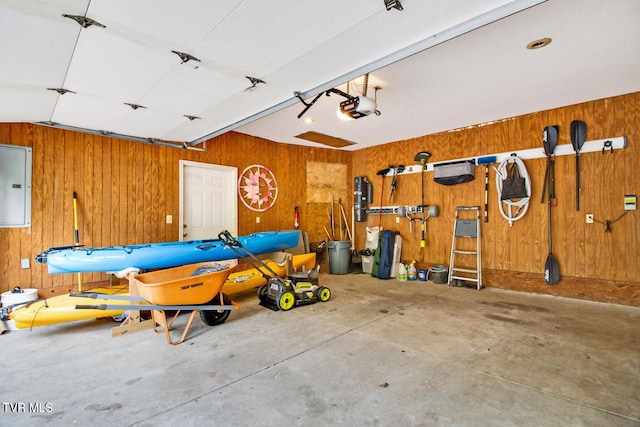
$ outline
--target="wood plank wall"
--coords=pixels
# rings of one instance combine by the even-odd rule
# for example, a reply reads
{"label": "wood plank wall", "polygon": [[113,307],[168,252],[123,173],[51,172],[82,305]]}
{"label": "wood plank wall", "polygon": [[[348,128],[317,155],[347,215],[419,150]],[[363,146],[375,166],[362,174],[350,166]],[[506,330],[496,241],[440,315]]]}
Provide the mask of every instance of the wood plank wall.
{"label": "wood plank wall", "polygon": [[[542,275],[548,252],[546,203],[540,204],[547,159],[525,161],[532,183],[532,193],[529,209],[524,218],[511,227],[499,212],[494,170],[490,168],[489,222],[481,224],[484,280],[486,286],[640,306],[640,211],[630,212],[612,226],[612,233],[606,233],[603,223],[585,224],[585,214],[590,213],[599,221],[614,220],[624,212],[623,195],[628,194],[640,195],[640,150],[637,146],[640,134],[640,92],[512,118],[490,124],[416,138],[361,150],[354,153],[353,176],[365,175],[374,184],[373,205],[380,205],[382,179],[375,173],[391,164],[413,165],[415,153],[428,150],[432,155],[428,162],[439,162],[459,158],[542,147],[542,130],[549,125],[559,125],[559,144],[571,144],[569,132],[571,120],[584,120],[587,125],[587,141],[627,135],[628,148],[610,153],[586,153],[581,156],[581,182],[582,191],[580,211],[575,210],[575,155],[556,157],[556,189],[558,204],[552,211],[553,251],[560,267],[561,281],[555,286],[547,286]],[[414,226],[414,233],[410,235],[406,218],[397,224],[393,215],[382,215],[382,227],[399,231],[403,238],[402,258],[407,262],[417,260],[421,267],[449,264],[455,209],[459,205],[484,205],[484,167],[477,167],[474,181],[453,186],[435,184],[431,171],[425,175],[425,203],[440,207],[440,216],[427,219],[427,249],[421,251],[419,226]],[[384,205],[420,205],[420,173],[398,177],[398,185],[393,202],[389,203],[390,179],[386,177]],[[380,218],[369,216],[367,223],[357,223],[358,248],[364,247],[367,226],[377,226]]]}
{"label": "wood plank wall", "polygon": [[[543,277],[544,263],[548,253],[546,204],[539,204],[546,162],[543,158],[525,162],[532,179],[532,198],[527,216],[510,227],[498,212],[494,170],[490,171],[489,222],[482,224],[483,269],[486,286],[640,306],[640,244],[638,240],[640,212],[631,212],[612,225],[612,233],[605,233],[603,224],[585,224],[584,214],[591,213],[600,221],[616,219],[623,211],[623,194],[640,194],[638,135],[640,127],[640,92],[507,119],[494,123],[402,141],[353,152],[282,144],[231,132],[207,142],[207,152],[195,152],[20,123],[0,123],[0,143],[33,147],[33,205],[32,228],[0,229],[0,290],[4,292],[16,286],[40,288],[41,297],[75,290],[77,275],[48,275],[45,267],[34,262],[34,256],[50,246],[73,244],[73,191],[78,192],[80,242],[90,247],[178,240],[179,224],[165,224],[165,215],[179,216],[179,159],[238,167],[239,174],[248,165],[260,163],[274,171],[279,183],[278,201],[271,210],[259,214],[262,222],[255,224],[256,214],[239,203],[238,232],[242,235],[264,230],[293,229],[293,208],[299,205],[301,228],[308,231],[310,241],[326,240],[321,219],[308,215],[326,215],[326,209],[312,209],[306,202],[306,162],[347,164],[350,193],[355,176],[366,175],[374,184],[373,205],[379,205],[381,179],[375,172],[392,164],[413,165],[416,152],[430,151],[434,162],[514,150],[541,147],[541,130],[548,125],[560,125],[560,144],[570,144],[569,125],[575,118],[587,122],[588,140],[627,135],[629,147],[611,154],[587,153],[581,157],[582,181],[581,212],[575,212],[575,156],[557,157],[556,172],[558,206],[553,210],[554,252],[561,268],[561,282],[555,286],[546,286]],[[484,168],[478,167],[475,181],[451,187],[434,184],[432,172],[425,175],[425,203],[438,205],[441,215],[427,220],[427,247],[421,251],[418,222],[411,235],[406,218],[397,225],[393,215],[382,216],[383,227],[399,231],[403,238],[403,260],[417,260],[420,266],[448,265],[455,206],[484,204]],[[390,180],[385,179],[385,205],[420,204],[420,174],[401,175],[393,202],[389,202]],[[356,223],[356,249],[364,248],[366,226],[377,226],[379,217],[371,215],[366,223]],[[83,274],[84,284],[106,280],[106,274]],[[31,269],[20,269],[20,258],[31,258]],[[349,213],[353,200],[349,197],[344,206]]]}
{"label": "wood plank wall", "polygon": [[[349,175],[351,152],[282,144],[231,132],[207,142],[205,152],[185,150],[80,133],[23,123],[0,123],[0,143],[33,147],[32,227],[0,229],[0,290],[4,292],[16,286],[40,289],[41,297],[77,290],[77,274],[49,275],[45,266],[35,263],[34,257],[48,247],[74,244],[73,191],[77,192],[80,244],[93,247],[179,240],[179,160],[186,160],[238,167],[239,174],[249,165],[258,163],[267,166],[274,172],[279,184],[279,194],[275,206],[268,211],[257,214],[238,203],[238,234],[245,235],[258,231],[294,229],[293,209],[299,205],[301,230],[306,228],[309,221],[306,205],[305,165],[308,161],[347,164]],[[91,288],[90,284],[108,280],[107,275],[98,273],[82,274],[83,288]],[[309,229],[309,241],[320,241],[325,239],[323,230]],[[30,258],[32,268],[20,269],[20,258]],[[173,224],[165,224],[166,215],[173,215]],[[262,221],[255,223],[258,214]]]}

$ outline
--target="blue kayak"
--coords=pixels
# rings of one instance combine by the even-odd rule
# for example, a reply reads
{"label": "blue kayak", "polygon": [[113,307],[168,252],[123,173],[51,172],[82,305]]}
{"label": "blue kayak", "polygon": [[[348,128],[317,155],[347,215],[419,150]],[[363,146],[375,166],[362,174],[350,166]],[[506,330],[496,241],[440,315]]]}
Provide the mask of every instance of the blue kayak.
{"label": "blue kayak", "polygon": [[[222,240],[217,239],[176,242],[168,242],[95,248],[88,248],[71,246],[50,248],[36,256],[36,262],[47,265],[49,274],[88,272],[117,272],[130,268],[137,268],[143,270],[166,268],[201,262],[216,261],[238,258],[238,254]],[[260,232],[238,237],[237,240],[245,249],[254,254],[261,254],[283,250],[297,246],[299,239],[299,231]]]}

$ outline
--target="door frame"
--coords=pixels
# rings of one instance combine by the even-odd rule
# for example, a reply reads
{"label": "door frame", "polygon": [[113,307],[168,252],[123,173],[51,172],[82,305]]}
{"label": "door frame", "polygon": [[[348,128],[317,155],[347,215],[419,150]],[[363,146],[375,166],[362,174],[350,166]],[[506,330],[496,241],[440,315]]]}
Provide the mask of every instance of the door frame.
{"label": "door frame", "polygon": [[232,175],[235,184],[233,190],[235,195],[234,200],[235,203],[228,208],[233,210],[233,229],[228,231],[233,235],[237,235],[238,221],[237,194],[237,188],[238,174],[237,167],[226,166],[185,160],[179,160],[179,213],[178,236],[178,241],[183,241],[184,207],[184,188],[185,182],[184,178],[185,168],[192,167],[216,170],[229,173]]}

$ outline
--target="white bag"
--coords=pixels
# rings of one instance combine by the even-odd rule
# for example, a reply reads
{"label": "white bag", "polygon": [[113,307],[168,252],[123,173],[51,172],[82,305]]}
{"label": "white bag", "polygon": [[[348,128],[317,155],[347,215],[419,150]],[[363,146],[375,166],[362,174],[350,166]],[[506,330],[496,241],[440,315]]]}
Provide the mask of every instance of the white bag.
{"label": "white bag", "polygon": [[373,251],[373,250],[377,249],[380,233],[382,231],[382,227],[366,227],[366,238],[365,249],[369,249]]}

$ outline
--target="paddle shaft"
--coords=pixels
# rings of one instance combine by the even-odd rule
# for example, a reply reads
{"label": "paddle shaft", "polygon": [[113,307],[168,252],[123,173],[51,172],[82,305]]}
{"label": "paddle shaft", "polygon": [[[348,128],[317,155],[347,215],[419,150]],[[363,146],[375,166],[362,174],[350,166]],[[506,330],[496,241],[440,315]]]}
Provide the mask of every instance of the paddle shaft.
{"label": "paddle shaft", "polygon": [[551,211],[552,201],[552,189],[551,191],[552,182],[551,161],[552,163],[551,156],[549,154],[548,159],[549,166],[548,167],[550,171],[548,175],[548,186],[549,188],[547,200],[548,227],[548,246],[549,256],[552,256],[552,222],[551,217],[552,209]]}
{"label": "paddle shaft", "polygon": [[577,152],[576,157],[576,211],[580,211],[580,195],[581,191],[580,182],[580,167],[579,169],[580,161],[580,154],[581,153]]}
{"label": "paddle shaft", "polygon": [[553,207],[557,206],[557,201],[555,191],[555,156],[551,156],[550,171],[550,184],[549,188],[551,200],[551,204]]}
{"label": "paddle shaft", "polygon": [[547,285],[553,285],[559,282],[559,266],[553,254],[552,241],[552,204],[554,200],[553,177],[554,173],[553,169],[554,167],[552,157],[549,153],[547,162],[549,171],[548,176],[548,187],[549,187],[547,204],[548,224],[548,247],[549,253],[545,265],[544,277]]}
{"label": "paddle shaft", "polygon": [[585,122],[580,120],[575,120],[571,122],[570,131],[571,142],[575,152],[576,152],[576,211],[580,211],[580,192],[581,194],[579,163],[580,151],[585,142],[586,138],[587,126]]}
{"label": "paddle shaft", "polygon": [[540,203],[544,203],[545,201],[546,190],[548,185],[549,179],[548,180],[549,174],[550,162],[548,158],[547,161],[545,173],[543,188],[543,190]]}
{"label": "paddle shaft", "polygon": [[[548,235],[548,245],[549,251],[545,266],[544,276],[546,284],[551,285],[558,283],[559,279],[559,269],[558,264],[553,255],[552,242],[552,226],[551,207],[556,205],[555,190],[555,175],[553,154],[557,144],[558,132],[557,126],[547,126],[543,132],[543,147],[544,151],[547,156],[547,167],[545,177],[545,187],[547,194]],[[541,202],[544,200],[544,188]]]}

